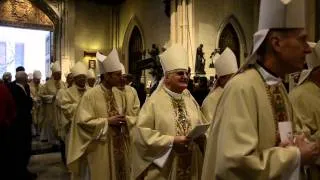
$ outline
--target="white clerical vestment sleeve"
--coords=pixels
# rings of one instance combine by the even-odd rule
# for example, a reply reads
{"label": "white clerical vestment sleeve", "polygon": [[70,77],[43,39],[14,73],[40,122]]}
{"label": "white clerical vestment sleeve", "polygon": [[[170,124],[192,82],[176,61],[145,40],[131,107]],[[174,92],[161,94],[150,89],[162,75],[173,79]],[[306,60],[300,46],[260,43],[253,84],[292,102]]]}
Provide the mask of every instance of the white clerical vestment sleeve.
{"label": "white clerical vestment sleeve", "polygon": [[93,138],[100,138],[101,131],[101,129],[103,133],[103,129],[108,130],[105,128],[107,119],[106,117],[96,117],[95,112],[93,108],[93,104],[95,104],[95,99],[92,95],[85,94],[82,98],[79,105],[77,109],[77,113],[74,121],[81,130],[89,135]]}
{"label": "white clerical vestment sleeve", "polygon": [[[214,158],[215,172],[211,173],[209,169],[205,172],[205,176],[213,174],[222,179],[275,179],[284,176],[285,172],[291,171],[297,166],[297,147],[290,147],[284,148],[275,146],[275,127],[272,126],[273,120],[267,121],[272,118],[272,109],[264,105],[268,97],[260,95],[265,92],[263,81],[254,87],[255,83],[240,81],[231,81],[224,91],[225,95],[221,96],[220,106],[218,108],[215,116],[216,120],[210,131],[210,136],[219,137],[219,141],[212,143],[208,141],[206,158]],[[205,160],[204,165],[208,166],[211,162]],[[259,109],[263,109],[264,113],[260,113]],[[267,125],[262,129],[261,124]],[[210,156],[213,152],[217,156]]]}
{"label": "white clerical vestment sleeve", "polygon": [[296,163],[293,163],[292,166],[291,170],[286,172],[282,177],[282,180],[299,180],[300,178],[300,168],[301,158],[301,154],[299,149],[297,149],[297,156]]}
{"label": "white clerical vestment sleeve", "polygon": [[145,159],[148,159],[152,161],[157,158],[158,158],[160,153],[161,154],[167,151],[169,145],[172,144],[174,137],[170,135],[163,134],[156,130],[154,128],[156,124],[154,115],[155,113],[154,107],[150,101],[147,101],[146,103],[141,110],[135,127],[132,132],[133,142],[134,143],[138,153]]}
{"label": "white clerical vestment sleeve", "polygon": [[108,123],[108,119],[106,119],[104,127],[102,130],[102,135],[105,135],[107,132],[109,124]]}
{"label": "white clerical vestment sleeve", "polygon": [[169,144],[169,148],[168,150],[165,154],[158,158],[153,161],[153,163],[157,165],[158,167],[163,168],[172,150],[173,144],[173,142],[171,142],[170,146]]}

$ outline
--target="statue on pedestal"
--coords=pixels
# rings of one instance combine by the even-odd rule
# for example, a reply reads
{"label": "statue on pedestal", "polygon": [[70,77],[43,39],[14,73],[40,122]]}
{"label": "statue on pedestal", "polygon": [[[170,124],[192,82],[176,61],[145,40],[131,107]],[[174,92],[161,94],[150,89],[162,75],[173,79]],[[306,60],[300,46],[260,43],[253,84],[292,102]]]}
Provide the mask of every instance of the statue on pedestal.
{"label": "statue on pedestal", "polygon": [[204,71],[205,67],[205,61],[206,61],[204,57],[203,46],[203,44],[199,44],[201,45],[197,48],[196,56],[195,69],[195,74],[198,75],[202,74],[206,74],[205,69]]}

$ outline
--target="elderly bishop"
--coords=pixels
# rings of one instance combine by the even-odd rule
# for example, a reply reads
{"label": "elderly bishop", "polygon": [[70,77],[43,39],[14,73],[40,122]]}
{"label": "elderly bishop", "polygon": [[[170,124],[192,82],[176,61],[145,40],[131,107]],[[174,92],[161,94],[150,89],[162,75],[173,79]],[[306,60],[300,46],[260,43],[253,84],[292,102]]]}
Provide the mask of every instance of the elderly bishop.
{"label": "elderly bishop", "polygon": [[155,180],[196,180],[200,179],[203,156],[201,149],[203,148],[203,143],[205,139],[204,135],[193,141],[187,136],[193,128],[206,122],[197,103],[188,90],[186,90],[188,82],[187,72],[188,66],[188,61],[187,54],[183,47],[177,44],[173,45],[160,56],[161,63],[165,73],[164,77],[159,84],[157,88],[143,106],[139,114],[134,130],[132,131],[133,137],[133,165],[132,167],[134,179]]}

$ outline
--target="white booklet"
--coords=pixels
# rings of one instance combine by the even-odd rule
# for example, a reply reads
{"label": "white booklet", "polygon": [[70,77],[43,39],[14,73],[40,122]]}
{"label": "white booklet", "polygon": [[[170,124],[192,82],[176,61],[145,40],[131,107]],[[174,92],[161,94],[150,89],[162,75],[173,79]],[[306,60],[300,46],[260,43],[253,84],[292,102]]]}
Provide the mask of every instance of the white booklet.
{"label": "white booklet", "polygon": [[201,124],[203,125],[198,125],[192,130],[191,131],[187,136],[188,137],[192,139],[196,139],[197,138],[203,134],[205,134],[210,125],[211,124]]}
{"label": "white booklet", "polygon": [[292,124],[290,121],[285,121],[283,122],[279,122],[278,125],[279,132],[280,136],[281,142],[287,141],[291,139],[293,137]]}

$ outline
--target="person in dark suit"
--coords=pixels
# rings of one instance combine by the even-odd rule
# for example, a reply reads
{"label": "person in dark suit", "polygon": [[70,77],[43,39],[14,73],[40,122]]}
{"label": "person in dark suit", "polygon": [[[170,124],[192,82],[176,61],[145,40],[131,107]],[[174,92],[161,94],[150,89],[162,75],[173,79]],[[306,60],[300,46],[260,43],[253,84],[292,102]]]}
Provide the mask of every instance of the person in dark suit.
{"label": "person in dark suit", "polygon": [[27,81],[27,74],[23,71],[18,71],[16,74],[16,80],[10,84],[9,83],[9,88],[13,97],[15,103],[16,109],[16,117],[10,131],[12,140],[13,148],[14,159],[15,167],[15,173],[14,174],[16,179],[24,179],[28,180],[34,178],[34,175],[27,170],[28,163],[31,156],[31,151],[32,135],[31,131],[32,117],[31,112],[33,104],[32,98],[30,96],[30,90],[28,94],[26,89]]}

